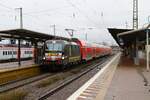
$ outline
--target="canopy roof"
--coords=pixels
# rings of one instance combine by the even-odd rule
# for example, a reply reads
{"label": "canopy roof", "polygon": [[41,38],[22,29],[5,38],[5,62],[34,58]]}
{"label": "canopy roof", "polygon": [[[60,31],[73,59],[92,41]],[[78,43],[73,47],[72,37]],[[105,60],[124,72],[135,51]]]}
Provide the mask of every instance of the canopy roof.
{"label": "canopy roof", "polygon": [[[140,41],[145,41],[146,39],[146,30],[148,29],[144,28],[135,30],[131,29],[120,29],[112,28],[108,28],[108,30],[119,45],[122,45],[121,43],[122,42],[123,42],[123,45],[123,46],[130,45],[130,43],[132,43],[136,38]],[[120,38],[121,39],[123,40],[121,41],[120,43]]]}
{"label": "canopy roof", "polygon": [[39,32],[31,31],[33,30],[23,29],[11,29],[9,30],[0,30],[0,37],[8,38],[21,39],[35,41],[44,41],[50,39],[57,38],[55,39],[60,39],[69,40],[69,38],[67,38],[56,36],[56,37],[52,35]]}

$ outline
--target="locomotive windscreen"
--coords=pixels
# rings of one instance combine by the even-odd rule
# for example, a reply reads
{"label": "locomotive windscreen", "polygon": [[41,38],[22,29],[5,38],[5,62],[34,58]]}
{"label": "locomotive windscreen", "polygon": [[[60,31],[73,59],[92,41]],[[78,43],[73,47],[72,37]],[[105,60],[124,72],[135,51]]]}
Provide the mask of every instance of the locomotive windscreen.
{"label": "locomotive windscreen", "polygon": [[63,51],[64,47],[64,44],[60,42],[56,41],[50,41],[46,43],[46,49],[49,51]]}
{"label": "locomotive windscreen", "polygon": [[50,43],[47,44],[47,49],[50,51],[62,51],[63,47],[62,44],[57,43],[53,44],[55,43],[48,44]]}

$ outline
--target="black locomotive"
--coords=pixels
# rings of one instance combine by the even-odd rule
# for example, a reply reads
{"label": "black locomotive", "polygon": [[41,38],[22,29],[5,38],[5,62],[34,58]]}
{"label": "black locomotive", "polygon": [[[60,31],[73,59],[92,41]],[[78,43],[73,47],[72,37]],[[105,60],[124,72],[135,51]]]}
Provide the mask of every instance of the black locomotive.
{"label": "black locomotive", "polygon": [[55,69],[57,65],[58,66],[59,64],[59,68],[62,67],[60,68],[64,68],[66,65],[71,64],[75,62],[80,62],[81,59],[80,48],[78,44],[74,42],[70,42],[63,40],[47,40],[46,42],[45,49],[45,53],[43,58],[43,62],[44,64],[49,66],[50,68]]}

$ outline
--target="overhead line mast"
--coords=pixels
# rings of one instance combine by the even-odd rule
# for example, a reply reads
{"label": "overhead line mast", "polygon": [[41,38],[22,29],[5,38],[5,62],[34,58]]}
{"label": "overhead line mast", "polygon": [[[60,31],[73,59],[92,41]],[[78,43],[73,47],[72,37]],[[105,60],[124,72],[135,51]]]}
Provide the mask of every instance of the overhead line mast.
{"label": "overhead line mast", "polygon": [[[138,0],[133,0],[133,28],[134,30],[138,29]],[[135,51],[134,57],[134,61],[135,65],[139,65],[139,59],[138,52],[138,48],[139,38],[138,40],[137,36],[135,36],[134,48],[133,48]]]}
{"label": "overhead line mast", "polygon": [[133,29],[138,29],[138,0],[133,0]]}

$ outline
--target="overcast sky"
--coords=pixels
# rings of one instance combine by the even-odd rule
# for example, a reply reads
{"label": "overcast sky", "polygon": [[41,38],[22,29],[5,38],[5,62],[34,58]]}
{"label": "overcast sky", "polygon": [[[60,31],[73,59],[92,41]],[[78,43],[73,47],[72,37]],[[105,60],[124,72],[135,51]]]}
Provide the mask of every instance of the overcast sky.
{"label": "overcast sky", "polygon": [[[6,29],[19,28],[19,10],[15,9],[16,8],[22,7],[23,9],[23,26],[24,28],[49,34],[53,34],[53,29],[52,25],[56,24],[56,34],[60,36],[70,37],[64,29],[69,28],[76,30],[74,33],[74,37],[77,37],[81,39],[85,39],[85,34],[88,34],[88,41],[97,42],[103,42],[114,43],[114,42],[111,36],[108,32],[107,29],[108,27],[117,28],[126,28],[126,21],[128,24],[128,28],[132,28],[132,5],[133,0],[0,0],[0,30]],[[150,6],[149,8],[150,1],[148,0],[139,0],[139,27],[143,27],[143,24],[147,23],[147,16],[150,15]]]}

